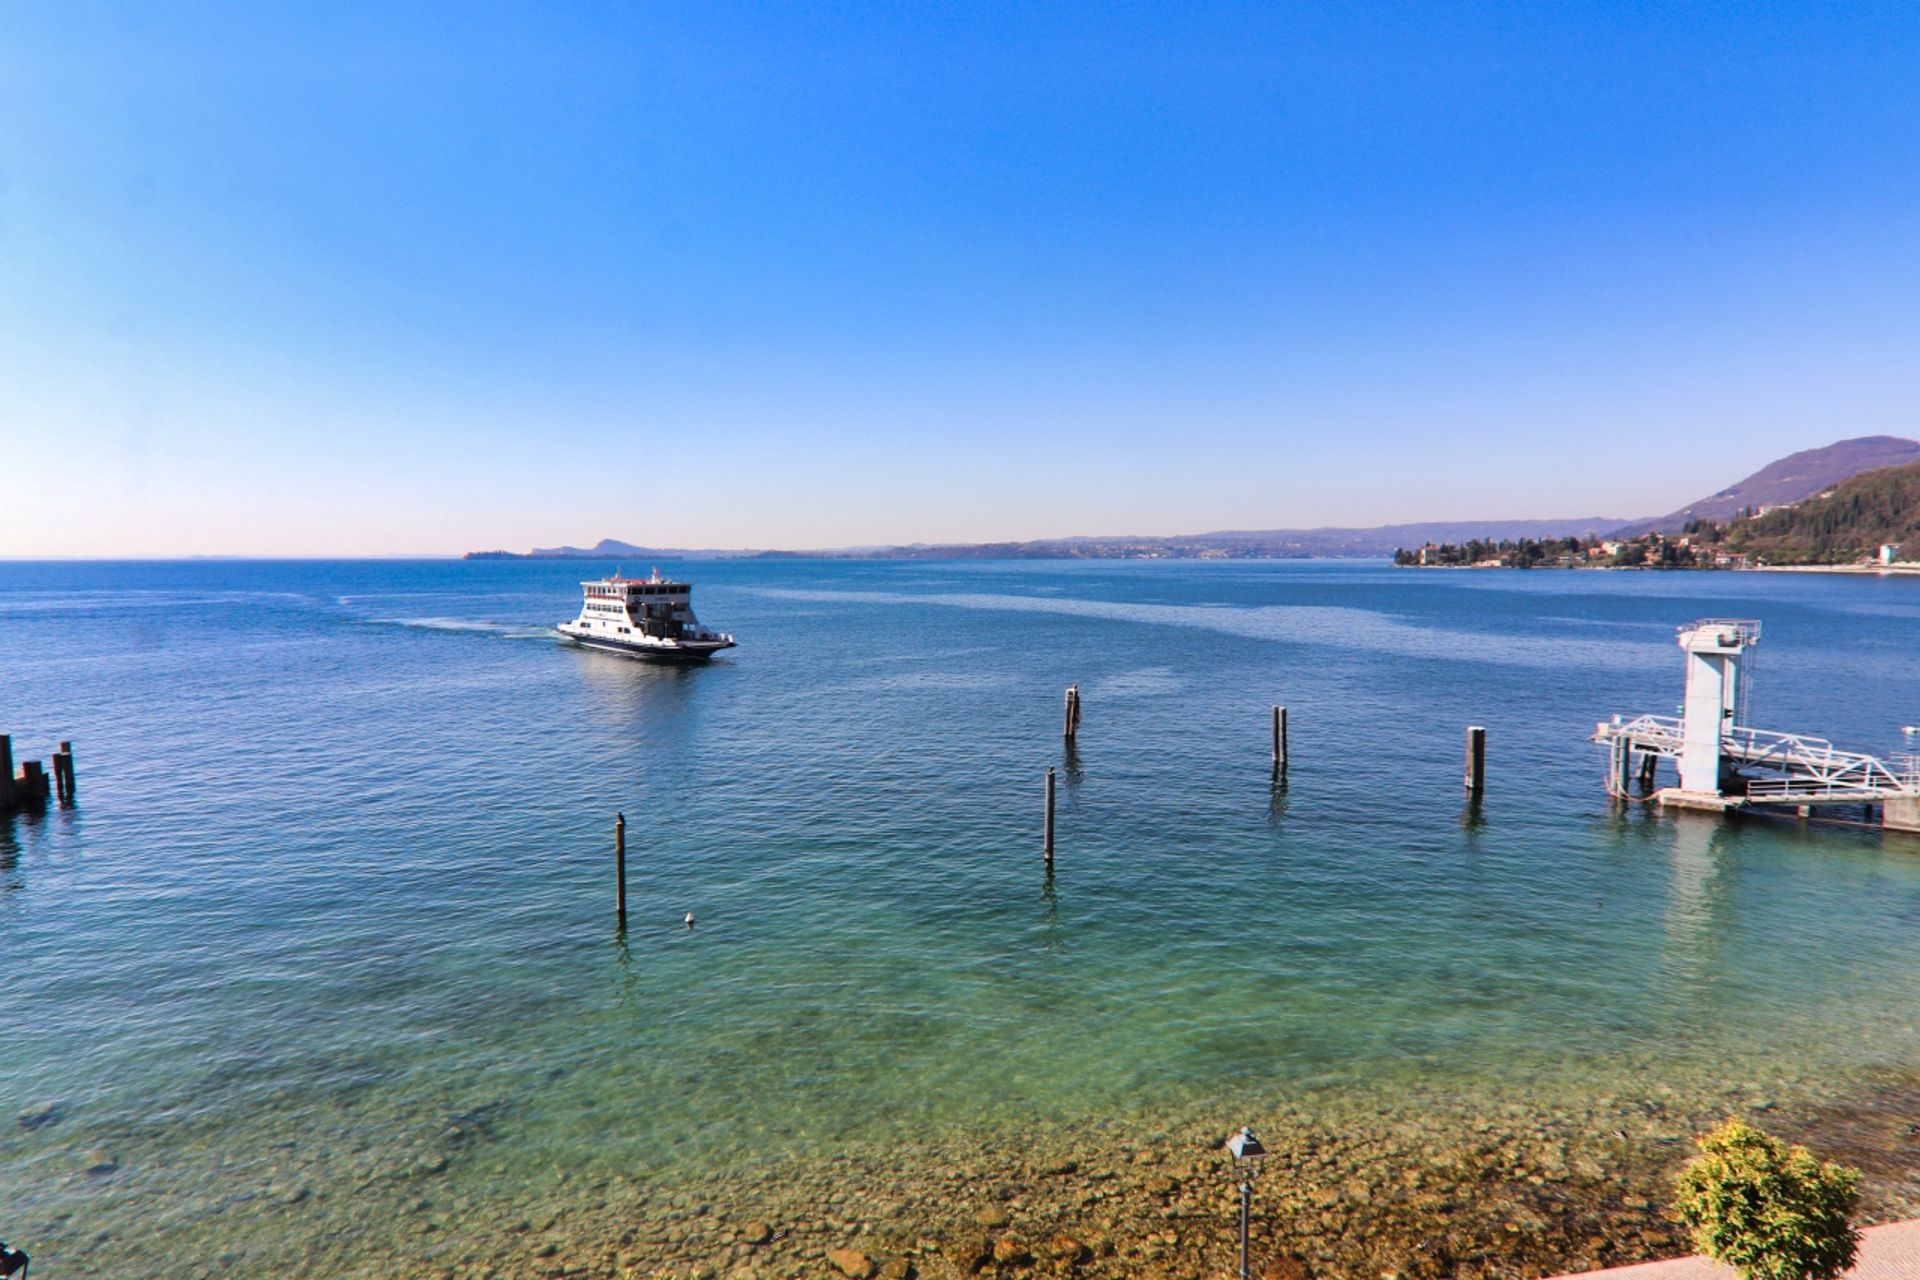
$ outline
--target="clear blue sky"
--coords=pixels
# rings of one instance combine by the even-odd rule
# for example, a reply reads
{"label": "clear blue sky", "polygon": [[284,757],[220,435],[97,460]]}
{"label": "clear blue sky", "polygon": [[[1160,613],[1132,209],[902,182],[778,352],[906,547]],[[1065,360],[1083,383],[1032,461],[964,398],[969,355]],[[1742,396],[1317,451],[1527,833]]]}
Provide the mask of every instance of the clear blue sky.
{"label": "clear blue sky", "polygon": [[1208,5],[89,4],[9,4],[0,20],[0,555],[439,553],[618,537],[661,545],[797,546],[1666,511],[1789,451],[1847,436],[1920,430],[1920,6],[1861,4]]}

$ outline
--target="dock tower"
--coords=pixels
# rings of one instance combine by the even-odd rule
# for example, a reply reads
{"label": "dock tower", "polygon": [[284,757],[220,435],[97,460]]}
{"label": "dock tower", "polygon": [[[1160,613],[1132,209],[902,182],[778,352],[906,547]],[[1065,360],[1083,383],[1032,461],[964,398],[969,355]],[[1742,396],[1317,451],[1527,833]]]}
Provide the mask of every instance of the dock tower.
{"label": "dock tower", "polygon": [[1681,749],[1678,759],[1679,788],[1682,792],[1716,796],[1722,793],[1723,740],[1736,724],[1745,699],[1743,683],[1745,651],[1760,639],[1760,625],[1757,621],[1706,619],[1679,631],[1678,643],[1687,656]]}
{"label": "dock tower", "polygon": [[[1896,757],[1891,763],[1867,754],[1839,750],[1828,740],[1748,727],[1739,723],[1751,700],[1750,650],[1760,639],[1760,623],[1748,620],[1705,619],[1677,631],[1687,665],[1682,718],[1644,715],[1629,719],[1617,715],[1597,726],[1593,740],[1609,748],[1608,790],[1613,796],[1628,796],[1636,769],[1656,804],[1714,811],[1751,807],[1789,808],[1806,817],[1817,806],[1849,805],[1878,810],[1883,828],[1920,833],[1920,756]],[[1676,764],[1679,786],[1653,791],[1659,763],[1663,758]]]}

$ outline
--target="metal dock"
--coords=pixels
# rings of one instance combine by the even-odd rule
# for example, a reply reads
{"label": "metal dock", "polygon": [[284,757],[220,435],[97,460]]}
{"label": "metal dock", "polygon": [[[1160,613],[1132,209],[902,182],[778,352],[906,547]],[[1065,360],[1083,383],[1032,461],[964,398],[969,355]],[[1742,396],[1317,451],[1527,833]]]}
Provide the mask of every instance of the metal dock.
{"label": "metal dock", "polygon": [[[1905,755],[1888,760],[1842,749],[1821,738],[1742,726],[1737,720],[1751,689],[1745,654],[1761,638],[1759,621],[1706,618],[1678,631],[1679,644],[1687,656],[1686,692],[1681,716],[1615,717],[1598,725],[1593,740],[1608,748],[1608,794],[1623,798],[1632,795],[1635,779],[1657,804],[1712,811],[1746,808],[1789,808],[1806,817],[1816,806],[1849,805],[1877,808],[1883,828],[1920,833],[1920,757]],[[1679,785],[1666,788],[1654,787],[1661,760],[1674,761]]]}

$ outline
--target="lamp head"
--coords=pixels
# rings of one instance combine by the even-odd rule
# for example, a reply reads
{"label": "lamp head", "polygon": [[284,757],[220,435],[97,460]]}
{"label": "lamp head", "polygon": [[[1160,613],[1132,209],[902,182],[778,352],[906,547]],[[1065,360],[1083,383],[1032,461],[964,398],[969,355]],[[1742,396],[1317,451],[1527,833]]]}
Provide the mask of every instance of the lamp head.
{"label": "lamp head", "polygon": [[1235,1160],[1258,1160],[1267,1155],[1267,1151],[1250,1127],[1243,1127],[1240,1131],[1227,1139],[1225,1145]]}

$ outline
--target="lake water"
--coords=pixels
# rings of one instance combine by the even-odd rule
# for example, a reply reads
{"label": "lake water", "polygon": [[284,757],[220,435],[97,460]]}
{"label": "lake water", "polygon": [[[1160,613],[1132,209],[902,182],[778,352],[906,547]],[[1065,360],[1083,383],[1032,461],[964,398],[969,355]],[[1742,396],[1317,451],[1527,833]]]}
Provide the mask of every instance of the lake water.
{"label": "lake water", "polygon": [[[389,1228],[419,1193],[394,1165],[427,1162],[440,1200],[482,1217],[608,1172],[652,1186],[699,1185],[719,1163],[810,1160],[988,1135],[1125,1134],[1217,1112],[1221,1132],[1286,1099],[1449,1095],[1536,1099],[1742,1086],[1835,1093],[1920,1058],[1920,840],[1849,829],[1667,817],[1608,803],[1593,723],[1615,712],[1674,711],[1682,674],[1674,627],[1704,615],[1762,619],[1752,721],[1892,754],[1920,715],[1920,581],[1779,574],[1416,572],[1363,563],[737,562],[686,565],[701,618],[742,643],[707,668],[658,667],[562,646],[550,627],[577,612],[578,579],[611,563],[0,563],[0,723],[25,759],[75,740],[79,805],[0,822],[0,1103],[56,1110],[0,1132],[0,1234],[36,1252],[35,1275],[275,1274],[322,1258],[392,1274]],[[1488,794],[1470,810],[1460,787],[1463,726],[1489,727]],[[1046,879],[1039,846],[1043,770],[1061,769],[1057,872]],[[611,823],[627,816],[632,920],[615,934]],[[1289,706],[1293,767],[1278,787],[1268,765],[1269,706]],[[1063,754],[1060,693],[1077,680],[1086,710],[1076,756]]]}

